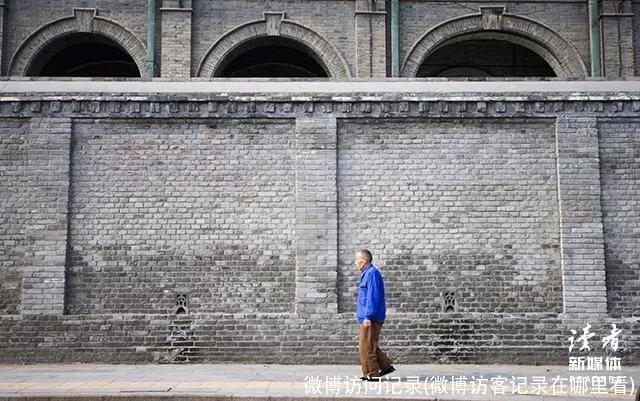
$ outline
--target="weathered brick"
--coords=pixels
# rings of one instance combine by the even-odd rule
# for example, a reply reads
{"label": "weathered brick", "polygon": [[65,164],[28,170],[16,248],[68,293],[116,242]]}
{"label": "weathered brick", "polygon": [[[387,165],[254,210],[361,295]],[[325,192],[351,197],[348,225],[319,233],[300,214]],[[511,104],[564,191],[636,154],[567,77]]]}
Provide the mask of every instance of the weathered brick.
{"label": "weathered brick", "polygon": [[[460,107],[462,100],[434,99],[426,117],[416,100],[400,111],[403,94],[387,94],[386,106],[366,93],[368,108],[354,98],[334,101],[333,113],[326,113],[311,93],[288,111],[275,98],[222,100],[215,110],[194,107],[201,99],[181,100],[185,95],[135,94],[141,111],[133,112],[121,95],[82,94],[99,99],[99,109],[72,108],[79,95],[59,96],[60,108],[51,119],[49,104],[34,109],[29,99],[41,96],[27,93],[17,115],[10,100],[0,102],[0,179],[6,213],[0,228],[3,249],[25,253],[0,253],[0,271],[8,301],[0,317],[0,344],[2,361],[210,362],[214,361],[304,363],[356,362],[353,313],[356,273],[351,259],[357,247],[370,247],[386,278],[389,312],[383,343],[399,363],[468,362],[566,363],[569,331],[590,321],[601,337],[613,322],[624,329],[624,362],[638,359],[637,329],[631,326],[635,312],[634,245],[636,119],[630,101],[624,101],[622,117],[615,114],[606,95],[600,117],[586,99],[583,109],[566,100],[561,115],[538,93],[539,113],[531,102],[503,99],[506,111],[498,113],[491,95],[469,95],[486,102],[486,108]],[[175,315],[176,294],[186,294],[188,314]],[[455,311],[442,312],[447,291],[455,292]],[[119,116],[111,115],[113,102],[121,103]],[[181,104],[177,113],[170,110],[169,103]],[[609,301],[612,316],[604,315]],[[245,106],[254,101],[255,112]]]}

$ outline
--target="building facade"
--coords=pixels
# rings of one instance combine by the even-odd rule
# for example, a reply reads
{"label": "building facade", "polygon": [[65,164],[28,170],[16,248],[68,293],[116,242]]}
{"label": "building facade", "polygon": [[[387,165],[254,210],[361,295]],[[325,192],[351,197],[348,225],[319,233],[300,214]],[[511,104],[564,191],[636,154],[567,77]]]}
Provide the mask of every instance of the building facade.
{"label": "building facade", "polygon": [[579,0],[557,1],[477,2],[351,0],[301,1],[198,1],[182,0],[132,1],[4,1],[0,4],[2,41],[1,72],[3,76],[97,76],[99,67],[108,65],[107,76],[161,77],[165,78],[269,76],[273,75],[342,78],[391,77],[512,76],[551,76],[565,78],[578,78],[590,76],[621,77],[637,76],[640,57],[640,5],[633,1],[600,1],[591,11],[588,2]]}
{"label": "building facade", "polygon": [[[355,249],[370,248],[385,277],[389,314],[384,333],[387,348],[398,363],[567,363],[570,336],[588,326],[594,336],[593,355],[618,356],[627,364],[638,360],[640,274],[638,232],[640,128],[639,42],[640,3],[603,1],[590,8],[587,1],[466,2],[394,1],[5,1],[1,4],[0,157],[0,359],[4,362],[65,361],[130,362],[210,362],[351,363],[357,359],[353,313],[358,274],[351,262]],[[623,330],[618,350],[603,349],[600,342],[615,326]]]}

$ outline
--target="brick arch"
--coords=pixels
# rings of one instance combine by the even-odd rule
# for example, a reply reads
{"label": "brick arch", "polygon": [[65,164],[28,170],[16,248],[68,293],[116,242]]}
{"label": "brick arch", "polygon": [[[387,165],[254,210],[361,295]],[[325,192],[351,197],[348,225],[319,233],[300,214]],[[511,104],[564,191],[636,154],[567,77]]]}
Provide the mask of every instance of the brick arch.
{"label": "brick arch", "polygon": [[442,46],[464,40],[480,38],[491,38],[506,41],[523,46],[533,51],[542,57],[554,71],[558,77],[583,77],[588,76],[588,72],[577,50],[558,33],[542,24],[528,18],[507,14],[496,15],[474,14],[452,19],[436,26],[420,38],[414,45],[405,59],[401,71],[401,76],[408,77],[415,77],[423,61],[434,51]]}
{"label": "brick arch", "polygon": [[197,73],[197,77],[214,77],[219,70],[228,55],[239,46],[251,40],[267,36],[279,36],[296,41],[309,49],[314,57],[327,72],[330,78],[349,78],[350,74],[347,64],[336,48],[328,41],[316,32],[300,24],[284,19],[284,14],[278,13],[265,13],[265,19],[246,23],[230,31],[224,35],[210,48],[199,65]]}
{"label": "brick arch", "polygon": [[32,63],[41,51],[58,39],[73,33],[91,33],[104,36],[112,40],[120,46],[129,54],[136,64],[142,77],[145,71],[146,53],[145,46],[130,32],[118,24],[108,19],[96,16],[94,11],[92,15],[83,15],[77,12],[75,16],[59,19],[43,26],[25,40],[20,46],[12,58],[9,69],[9,76],[25,76],[29,70]]}

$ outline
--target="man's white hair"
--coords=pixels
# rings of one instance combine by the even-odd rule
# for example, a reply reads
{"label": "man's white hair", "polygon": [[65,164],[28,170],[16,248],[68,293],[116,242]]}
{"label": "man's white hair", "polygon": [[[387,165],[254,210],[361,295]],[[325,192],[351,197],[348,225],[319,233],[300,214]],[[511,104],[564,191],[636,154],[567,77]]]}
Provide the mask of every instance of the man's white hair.
{"label": "man's white hair", "polygon": [[361,249],[356,252],[356,255],[359,255],[363,257],[369,263],[371,263],[373,259],[372,253],[369,250],[365,249]]}

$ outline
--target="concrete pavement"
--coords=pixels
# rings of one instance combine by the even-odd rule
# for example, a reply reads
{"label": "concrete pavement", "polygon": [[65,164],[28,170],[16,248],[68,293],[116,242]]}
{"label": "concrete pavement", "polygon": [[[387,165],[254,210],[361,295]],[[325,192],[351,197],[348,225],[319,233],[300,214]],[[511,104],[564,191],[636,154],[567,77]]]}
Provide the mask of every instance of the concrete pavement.
{"label": "concrete pavement", "polygon": [[227,401],[232,399],[286,401],[311,398],[315,401],[348,398],[366,398],[404,400],[487,400],[496,401],[553,400],[558,401],[607,400],[632,400],[640,382],[640,367],[624,367],[619,371],[569,371],[568,366],[476,365],[396,365],[397,370],[381,383],[363,382],[359,379],[359,367],[354,365],[258,365],[236,364],[150,365],[50,364],[31,365],[0,365],[0,401],[125,400]]}

